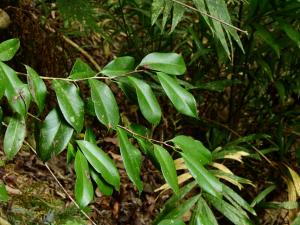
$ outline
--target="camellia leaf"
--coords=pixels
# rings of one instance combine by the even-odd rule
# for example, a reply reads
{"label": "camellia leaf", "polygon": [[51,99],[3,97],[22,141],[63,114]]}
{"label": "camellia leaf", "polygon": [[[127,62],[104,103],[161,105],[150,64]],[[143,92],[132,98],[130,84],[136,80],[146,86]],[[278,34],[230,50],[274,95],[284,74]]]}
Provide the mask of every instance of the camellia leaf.
{"label": "camellia leaf", "polygon": [[135,60],[133,57],[129,56],[122,56],[124,57],[119,57],[115,59],[106,65],[101,72],[103,74],[107,76],[112,77],[121,76],[127,73],[134,71],[135,67]]}
{"label": "camellia leaf", "polygon": [[79,94],[78,90],[75,85],[63,80],[53,80],[53,82],[52,82],[57,98],[58,103],[63,115],[65,119],[78,133],[82,130],[84,121],[84,103],[81,98]]}
{"label": "camellia leaf", "polygon": [[76,201],[80,207],[80,208],[84,208],[85,207],[93,200],[94,192],[92,183],[90,179],[90,175],[88,162],[87,161],[83,154],[79,151],[77,151],[75,159],[74,167],[76,175],[75,190],[75,197]]}
{"label": "camellia leaf", "polygon": [[158,145],[154,145],[154,149],[155,155],[161,167],[162,172],[165,179],[171,188],[172,188],[176,195],[179,195],[179,187],[178,182],[175,165],[173,160],[171,156],[168,152],[167,150],[166,150],[162,147]]}
{"label": "camellia leaf", "polygon": [[70,78],[75,80],[78,79],[82,79],[86,78],[93,77],[96,75],[95,71],[92,70],[89,65],[84,62],[79,58],[75,60],[75,62],[70,73],[69,79]]}
{"label": "camellia leaf", "polygon": [[176,220],[178,219],[174,220],[165,220],[161,221],[158,225],[185,225],[185,223],[181,220]]}
{"label": "camellia leaf", "polygon": [[73,132],[73,128],[68,125],[61,117],[57,110],[53,109],[47,116],[43,122],[40,129],[38,141],[37,146],[37,152],[39,157],[44,161],[50,160],[52,154],[58,154],[64,150],[69,142],[72,136]]}
{"label": "camellia leaf", "polygon": [[76,154],[74,147],[71,143],[68,143],[67,150],[67,164],[70,164],[73,159],[75,158]]}
{"label": "camellia leaf", "polygon": [[129,77],[130,81],[132,82],[135,87],[139,104],[142,113],[147,120],[151,123],[156,125],[160,122],[161,116],[161,110],[158,102],[151,88],[147,83],[143,81],[133,77]]}
{"label": "camellia leaf", "polygon": [[4,81],[6,85],[5,91],[5,95],[13,111],[16,112],[23,117],[25,117],[25,115],[28,109],[30,102],[30,93],[26,84],[22,83],[18,77],[17,76],[15,71],[4,63],[0,62],[0,73],[2,74],[2,78],[6,81]]}
{"label": "camellia leaf", "polygon": [[185,89],[179,85],[177,81],[173,78],[163,73],[159,72],[157,74],[162,87],[166,93],[166,94],[173,104],[178,111],[183,114],[189,116],[193,117],[197,117],[197,109],[196,102],[194,96]]}
{"label": "camellia leaf", "polygon": [[210,151],[199,141],[192,138],[192,137],[181,135],[179,135],[172,139],[171,141],[182,150],[185,154],[190,155],[190,157],[194,158],[200,161],[202,165],[204,165],[210,163],[212,160],[212,155]]}
{"label": "camellia leaf", "polygon": [[7,200],[8,202],[9,197],[5,186],[3,183],[0,183],[0,201],[6,202]]}
{"label": "camellia leaf", "polygon": [[26,125],[24,117],[16,116],[15,116],[11,118],[10,119],[7,129],[5,133],[3,147],[4,145],[4,151],[6,156],[10,161],[15,156],[22,146],[26,133]]}
{"label": "camellia leaf", "polygon": [[162,72],[173,75],[180,75],[184,74],[186,70],[186,66],[183,58],[181,55],[174,53],[152,53],[144,57],[139,65],[141,67],[145,67],[145,68],[153,70]]}
{"label": "camellia leaf", "polygon": [[91,95],[97,117],[100,122],[109,128],[113,128],[117,126],[119,122],[119,111],[117,103],[113,94],[109,87],[104,83],[100,81],[96,80],[89,80],[89,84],[91,88]]}
{"label": "camellia leaf", "polygon": [[190,155],[185,153],[181,153],[181,154],[188,169],[199,185],[203,190],[209,193],[218,198],[221,198],[222,196],[223,185],[222,184],[216,177],[204,168],[200,161],[196,159]]}
{"label": "camellia leaf", "polygon": [[82,141],[77,141],[77,142],[79,146],[86,158],[96,171],[101,174],[101,175],[105,180],[108,183],[115,187],[116,190],[119,190],[120,186],[120,178],[119,173],[117,169],[113,160],[100,148],[98,146],[87,141],[84,141],[80,140]]}
{"label": "camellia leaf", "polygon": [[36,72],[35,70],[34,70],[30,67],[26,65],[27,75],[28,73],[27,79],[29,90],[34,101],[37,105],[40,113],[43,111],[45,104],[45,99],[47,94],[47,90],[46,86],[43,81]]}
{"label": "camellia leaf", "polygon": [[143,187],[142,182],[140,177],[141,167],[142,157],[140,151],[133,146],[128,139],[126,132],[120,128],[117,128],[118,140],[120,146],[120,150],[123,161],[127,174],[130,179],[137,187],[140,193],[142,191]]}
{"label": "camellia leaf", "polygon": [[12,59],[18,50],[20,46],[20,42],[19,39],[10,39],[5,41],[1,43],[0,44],[0,61],[8,61]]}
{"label": "camellia leaf", "polygon": [[5,80],[4,75],[1,71],[1,68],[0,71],[0,85],[1,83],[0,88],[0,101],[4,95],[7,84],[6,86],[6,78]]}
{"label": "camellia leaf", "polygon": [[92,178],[95,182],[96,183],[98,188],[99,188],[100,192],[106,196],[111,196],[113,192],[113,187],[111,186],[107,183],[106,183],[102,177],[92,170],[91,171],[91,176]]}

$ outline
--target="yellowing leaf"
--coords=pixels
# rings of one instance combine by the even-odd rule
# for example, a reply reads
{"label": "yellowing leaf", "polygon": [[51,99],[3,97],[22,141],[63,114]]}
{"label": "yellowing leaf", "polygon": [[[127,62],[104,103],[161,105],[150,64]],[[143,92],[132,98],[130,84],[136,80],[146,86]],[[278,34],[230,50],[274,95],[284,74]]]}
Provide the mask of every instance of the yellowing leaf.
{"label": "yellowing leaf", "polygon": [[299,197],[300,195],[300,178],[298,174],[294,170],[287,166],[288,169],[293,180],[294,185],[297,193]]}
{"label": "yellowing leaf", "polygon": [[[192,176],[188,171],[187,173],[181,174],[181,175],[177,177],[178,181],[178,184],[182,184],[183,183],[193,177]],[[170,189],[170,187],[168,183],[165,184],[160,187],[154,190],[156,191],[154,192],[165,191],[167,190]]]}
{"label": "yellowing leaf", "polygon": [[232,171],[227,167],[225,165],[217,163],[213,163],[210,165],[226,173],[232,174],[233,175]]}
{"label": "yellowing leaf", "polygon": [[249,154],[249,153],[242,151],[237,151],[239,152],[235,152],[234,154],[229,154],[224,156],[224,158],[231,159],[238,161],[242,163],[242,157],[244,156],[248,156]]}

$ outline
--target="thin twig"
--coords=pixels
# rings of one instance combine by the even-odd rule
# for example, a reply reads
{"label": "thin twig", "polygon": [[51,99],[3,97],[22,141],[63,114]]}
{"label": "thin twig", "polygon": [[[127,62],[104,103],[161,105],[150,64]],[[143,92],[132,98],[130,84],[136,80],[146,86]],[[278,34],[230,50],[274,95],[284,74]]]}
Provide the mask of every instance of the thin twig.
{"label": "thin twig", "polygon": [[218,18],[207,13],[199,10],[198,9],[184,3],[177,0],[172,0],[172,1],[185,7],[198,12],[203,15],[204,15],[221,23],[238,31],[246,34],[247,36],[248,34],[248,32],[237,27],[220,19],[221,18]]}
{"label": "thin twig", "polygon": [[[49,163],[43,162],[44,165],[54,179],[63,191],[67,196],[80,211],[93,225],[96,225],[96,223],[84,212],[72,197],[64,187],[58,179],[48,164]],[[31,150],[32,151],[37,155],[37,153],[35,149],[25,140],[24,141],[24,142]]]}
{"label": "thin twig", "polygon": [[147,137],[139,134],[123,126],[119,125],[118,126],[118,127],[130,133],[135,136],[139,137],[152,142],[164,145],[173,149],[175,148],[175,147],[171,145],[166,142],[157,140],[150,138]]}
{"label": "thin twig", "polygon": [[101,67],[100,66],[88,52],[86,51],[73,41],[64,35],[62,35],[62,38],[69,44],[74,47],[86,57],[94,66],[97,70],[97,71],[101,71]]}

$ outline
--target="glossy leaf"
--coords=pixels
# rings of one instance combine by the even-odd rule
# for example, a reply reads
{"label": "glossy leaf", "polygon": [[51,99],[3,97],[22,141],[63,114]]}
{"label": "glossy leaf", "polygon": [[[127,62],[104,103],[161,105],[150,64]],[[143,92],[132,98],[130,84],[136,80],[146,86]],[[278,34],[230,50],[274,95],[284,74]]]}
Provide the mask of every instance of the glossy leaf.
{"label": "glossy leaf", "polygon": [[229,220],[236,225],[242,225],[240,224],[247,225],[252,225],[252,222],[243,214],[234,207],[225,201],[221,199],[215,197],[211,195],[205,195],[208,200],[214,207],[215,208]]}
{"label": "glossy leaf", "polygon": [[197,107],[196,102],[194,96],[185,89],[178,84],[177,80],[163,73],[157,73],[157,74],[162,87],[166,93],[166,94],[173,104],[178,111],[183,114],[189,116],[193,117],[197,117]]}
{"label": "glossy leaf", "polygon": [[133,57],[129,56],[122,56],[124,57],[119,57],[115,59],[106,65],[101,72],[103,74],[110,77],[115,77],[123,75],[132,71],[134,71],[135,67],[135,60]]}
{"label": "glossy leaf", "polygon": [[209,193],[218,198],[222,198],[222,190],[223,190],[222,186],[223,186],[221,182],[212,174],[204,168],[200,161],[196,159],[190,155],[183,153],[181,153],[181,154],[188,169],[199,185],[203,190]]}
{"label": "glossy leaf", "polygon": [[172,139],[171,141],[182,150],[185,154],[190,156],[190,157],[200,161],[202,165],[204,165],[210,163],[212,160],[212,155],[210,151],[199,141],[192,138],[192,137],[181,135],[179,135]]}
{"label": "glossy leaf", "polygon": [[96,137],[94,133],[93,134],[93,129],[91,128],[87,128],[85,132],[84,140],[89,142],[93,144],[97,144]]}
{"label": "glossy leaf", "polygon": [[8,61],[12,59],[18,50],[20,46],[20,42],[19,39],[10,39],[5,41],[1,43],[0,44],[0,61]]}
{"label": "glossy leaf", "polygon": [[119,173],[117,169],[113,160],[100,148],[98,146],[87,141],[77,141],[77,142],[79,146],[86,158],[96,171],[101,174],[101,175],[105,180],[108,183],[115,187],[116,190],[119,190],[120,186],[120,178]]}
{"label": "glossy leaf", "polygon": [[47,94],[47,90],[46,86],[43,81],[36,72],[35,70],[28,66],[26,66],[27,74],[28,74],[27,79],[29,90],[34,101],[37,105],[40,113],[44,110],[46,96]]}
{"label": "glossy leaf", "polygon": [[24,117],[27,112],[30,102],[30,93],[26,84],[22,83],[20,79],[17,76],[15,71],[5,64],[1,62],[0,63],[0,73],[2,74],[2,78],[6,81],[4,81],[6,85],[5,91],[5,95],[7,99],[10,106],[14,112],[16,112],[23,117]]}
{"label": "glossy leaf", "polygon": [[125,131],[120,128],[117,128],[118,140],[120,146],[120,150],[123,161],[127,174],[130,179],[137,187],[140,193],[142,191],[143,187],[142,182],[140,177],[141,169],[142,157],[140,151],[133,146],[130,142]]}
{"label": "glossy leaf", "polygon": [[92,183],[90,179],[90,175],[89,166],[87,161],[83,154],[79,151],[77,151],[75,159],[74,167],[76,175],[75,190],[75,197],[76,201],[80,207],[80,208],[84,208],[93,200],[94,192]]}
{"label": "glossy leaf", "polygon": [[150,53],[149,55],[145,56],[139,65],[141,67],[145,67],[145,68],[153,70],[162,72],[173,75],[181,75],[185,73],[186,69],[185,63],[183,58],[181,55],[174,53]]}
{"label": "glossy leaf", "polygon": [[109,87],[104,83],[96,80],[89,80],[89,82],[91,89],[91,95],[97,117],[100,122],[109,128],[113,128],[117,126],[119,122],[119,111],[117,103],[113,94]]}
{"label": "glossy leaf", "polygon": [[165,220],[161,221],[158,225],[185,225],[185,223],[181,220],[175,219],[177,220]]}
{"label": "glossy leaf", "polygon": [[56,94],[58,103],[62,113],[65,119],[78,133],[82,130],[84,121],[84,103],[81,98],[79,94],[79,92],[75,85],[65,81],[59,80],[53,80],[52,84]]}
{"label": "glossy leaf", "polygon": [[26,125],[24,117],[16,116],[11,118],[10,119],[7,129],[5,133],[3,146],[6,157],[10,160],[14,159],[13,158],[18,152],[22,146],[24,140],[26,135]]}
{"label": "glossy leaf", "polygon": [[94,180],[97,185],[97,188],[98,186],[100,192],[104,195],[107,196],[111,196],[113,192],[113,187],[111,186],[107,183],[105,181],[102,177],[92,170],[91,171],[91,176],[93,180]]}
{"label": "glossy leaf", "polygon": [[67,164],[70,164],[73,159],[75,158],[76,154],[76,152],[73,145],[70,143],[68,143],[67,150]]}
{"label": "glossy leaf", "polygon": [[0,183],[0,203],[1,201],[5,202],[8,201],[9,197],[5,186],[3,183]]}
{"label": "glossy leaf", "polygon": [[37,152],[39,157],[44,161],[50,160],[52,154],[58,154],[62,152],[67,146],[72,136],[73,132],[73,128],[68,125],[63,119],[56,109],[53,109],[47,116],[41,125],[37,146]]}
{"label": "glossy leaf", "polygon": [[154,145],[154,149],[155,155],[159,163],[164,177],[167,182],[171,188],[172,188],[176,195],[180,194],[179,193],[179,188],[176,171],[175,165],[173,159],[166,149],[158,145]]}
{"label": "glossy leaf", "polygon": [[132,82],[135,87],[139,105],[142,113],[145,118],[151,123],[156,125],[160,122],[161,116],[161,110],[158,102],[151,88],[147,83],[143,81],[133,77],[129,77],[130,81]]}
{"label": "glossy leaf", "polygon": [[69,79],[70,78],[75,80],[78,79],[82,79],[86,78],[93,77],[96,75],[96,72],[91,69],[91,67],[79,58],[78,57],[75,62],[70,73]]}

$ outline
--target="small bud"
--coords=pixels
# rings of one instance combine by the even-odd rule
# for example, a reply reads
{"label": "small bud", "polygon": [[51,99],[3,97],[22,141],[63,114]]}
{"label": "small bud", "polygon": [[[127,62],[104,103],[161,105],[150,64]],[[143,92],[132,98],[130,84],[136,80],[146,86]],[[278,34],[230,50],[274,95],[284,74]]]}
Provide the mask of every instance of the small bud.
{"label": "small bud", "polygon": [[4,10],[0,9],[0,29],[6,29],[9,25],[11,22],[9,15],[8,15]]}

